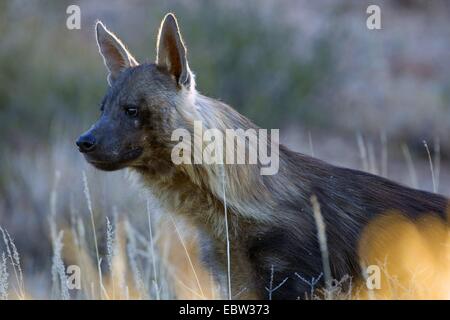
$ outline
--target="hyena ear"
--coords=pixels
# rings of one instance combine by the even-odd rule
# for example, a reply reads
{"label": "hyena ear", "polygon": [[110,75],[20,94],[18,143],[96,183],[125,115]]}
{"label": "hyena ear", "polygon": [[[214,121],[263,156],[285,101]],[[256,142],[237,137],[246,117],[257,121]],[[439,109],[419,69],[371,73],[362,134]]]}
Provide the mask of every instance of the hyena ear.
{"label": "hyena ear", "polygon": [[115,80],[120,73],[126,68],[139,65],[135,58],[131,55],[123,44],[116,36],[105,27],[101,21],[96,22],[96,37],[99,50],[104,59],[104,63],[107,68],[109,72],[108,78],[108,82],[111,86]]}
{"label": "hyena ear", "polygon": [[193,77],[188,65],[187,56],[187,51],[181,36],[176,18],[173,13],[167,13],[162,22],[159,31],[157,42],[157,51],[156,64],[166,68],[174,77],[179,85],[183,85],[189,87],[193,85]]}

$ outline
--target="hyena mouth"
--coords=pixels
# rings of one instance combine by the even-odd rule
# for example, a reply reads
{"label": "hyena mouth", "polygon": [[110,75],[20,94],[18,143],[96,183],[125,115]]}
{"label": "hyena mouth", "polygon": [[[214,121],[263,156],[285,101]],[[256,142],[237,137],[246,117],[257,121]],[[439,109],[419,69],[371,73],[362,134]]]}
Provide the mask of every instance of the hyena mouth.
{"label": "hyena mouth", "polygon": [[109,160],[105,159],[99,160],[101,159],[93,159],[86,155],[86,160],[91,164],[98,169],[106,171],[113,171],[122,169],[129,165],[132,161],[137,159],[143,152],[143,147],[136,147],[129,150],[122,154],[117,158]]}

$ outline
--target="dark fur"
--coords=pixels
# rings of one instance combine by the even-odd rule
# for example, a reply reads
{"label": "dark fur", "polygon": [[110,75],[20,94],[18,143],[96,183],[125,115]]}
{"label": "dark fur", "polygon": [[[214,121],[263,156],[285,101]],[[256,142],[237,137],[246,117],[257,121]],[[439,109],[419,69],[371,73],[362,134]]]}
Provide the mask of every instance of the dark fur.
{"label": "dark fur", "polygon": [[[307,191],[307,195],[316,195],[321,206],[321,212],[324,218],[327,232],[327,240],[333,278],[339,280],[347,275],[359,278],[361,267],[358,252],[359,239],[364,228],[375,216],[389,213],[395,210],[414,220],[426,214],[436,214],[446,220],[447,199],[438,195],[405,187],[384,178],[360,171],[336,167],[294,152],[284,148],[283,152],[289,159],[289,167],[293,180],[298,182],[298,193]],[[293,216],[297,226],[290,223],[263,231],[266,235],[258,239],[252,238],[248,244],[248,250],[260,277],[260,282],[267,286],[267,278],[270,273],[269,256],[274,256],[288,264],[281,272],[277,272],[274,283],[278,283],[286,277],[290,280],[273,294],[275,298],[293,298],[300,296],[309,289],[308,285],[294,276],[295,271],[307,279],[317,278],[323,269],[311,204],[300,199],[291,203],[280,203],[279,213]],[[302,236],[294,231],[302,228]],[[259,292],[264,292],[262,285]]]}
{"label": "dark fur", "polygon": [[[287,161],[285,169],[290,173],[289,178],[298,188],[291,193],[295,195],[304,195],[307,200],[312,195],[316,195],[321,206],[321,212],[325,220],[328,248],[333,279],[341,280],[347,275],[353,277],[353,282],[360,277],[361,269],[358,247],[361,234],[365,226],[376,216],[390,213],[394,210],[406,216],[414,221],[427,215],[434,214],[446,221],[447,199],[443,196],[402,186],[387,179],[364,172],[333,166],[321,161],[289,150],[283,147],[280,155]],[[254,283],[258,298],[267,298],[270,279],[274,267],[273,280],[274,287],[288,277],[284,285],[272,294],[272,299],[288,299],[305,298],[305,293],[309,294],[310,286],[298,278],[296,272],[306,279],[317,278],[323,271],[321,255],[311,203],[294,196],[289,200],[280,201],[275,209],[280,216],[279,224],[273,225],[258,224],[253,222],[240,224],[236,237],[232,239],[233,249],[232,262],[237,263],[247,260],[251,267],[249,273],[252,279],[240,283]],[[204,260],[209,261],[219,258],[213,269],[225,272],[226,256],[223,239],[215,239],[216,243],[211,250],[212,237],[205,237],[204,242],[211,251]],[[274,176],[268,176],[267,180],[278,179]],[[239,266],[235,271],[239,274]],[[318,286],[324,285],[322,280]]]}

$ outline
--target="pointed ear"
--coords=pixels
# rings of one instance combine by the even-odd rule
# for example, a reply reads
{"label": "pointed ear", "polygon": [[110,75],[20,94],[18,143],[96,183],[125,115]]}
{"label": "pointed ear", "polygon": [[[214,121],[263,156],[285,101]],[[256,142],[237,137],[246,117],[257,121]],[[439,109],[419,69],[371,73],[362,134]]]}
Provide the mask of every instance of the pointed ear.
{"label": "pointed ear", "polygon": [[96,22],[96,37],[99,50],[104,59],[104,63],[107,68],[109,72],[108,79],[109,84],[112,85],[112,84],[120,73],[126,68],[139,65],[138,63],[132,55],[128,51],[121,41],[111,32],[105,27],[101,21]]}
{"label": "pointed ear", "polygon": [[172,13],[168,13],[162,21],[159,31],[157,42],[157,53],[156,64],[166,68],[174,77],[179,85],[183,85],[188,87],[193,83],[193,78],[188,65],[187,58],[187,51],[181,36],[176,18]]}

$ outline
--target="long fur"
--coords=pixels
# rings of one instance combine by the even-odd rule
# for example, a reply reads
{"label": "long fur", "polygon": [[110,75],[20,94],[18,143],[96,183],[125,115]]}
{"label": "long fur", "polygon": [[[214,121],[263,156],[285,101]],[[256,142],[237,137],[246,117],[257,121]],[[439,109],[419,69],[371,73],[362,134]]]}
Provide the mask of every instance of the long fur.
{"label": "long fur", "polygon": [[[435,213],[445,219],[447,200],[441,196],[401,186],[386,179],[360,171],[336,167],[311,157],[294,152],[280,144],[279,149],[280,169],[277,175],[260,176],[260,165],[226,165],[185,164],[173,167],[169,176],[143,174],[144,179],[168,210],[189,218],[202,234],[203,257],[219,280],[225,283],[226,277],[226,239],[223,202],[226,195],[230,223],[232,286],[233,294],[244,292],[240,297],[253,298],[266,298],[269,281],[276,283],[289,279],[273,294],[273,298],[294,299],[304,296],[309,287],[295,278],[295,272],[308,279],[319,276],[323,269],[310,197],[316,195],[321,206],[326,226],[332,272],[333,278],[340,279],[346,275],[360,277],[360,263],[358,255],[358,242],[364,228],[373,217],[395,210],[413,219],[425,214]],[[176,105],[176,111],[179,117],[177,123],[193,133],[193,122],[200,119],[207,128],[216,128],[223,132],[230,128],[258,129],[253,123],[224,103],[204,96],[194,91],[189,91]],[[246,148],[257,148],[250,144]]]}

